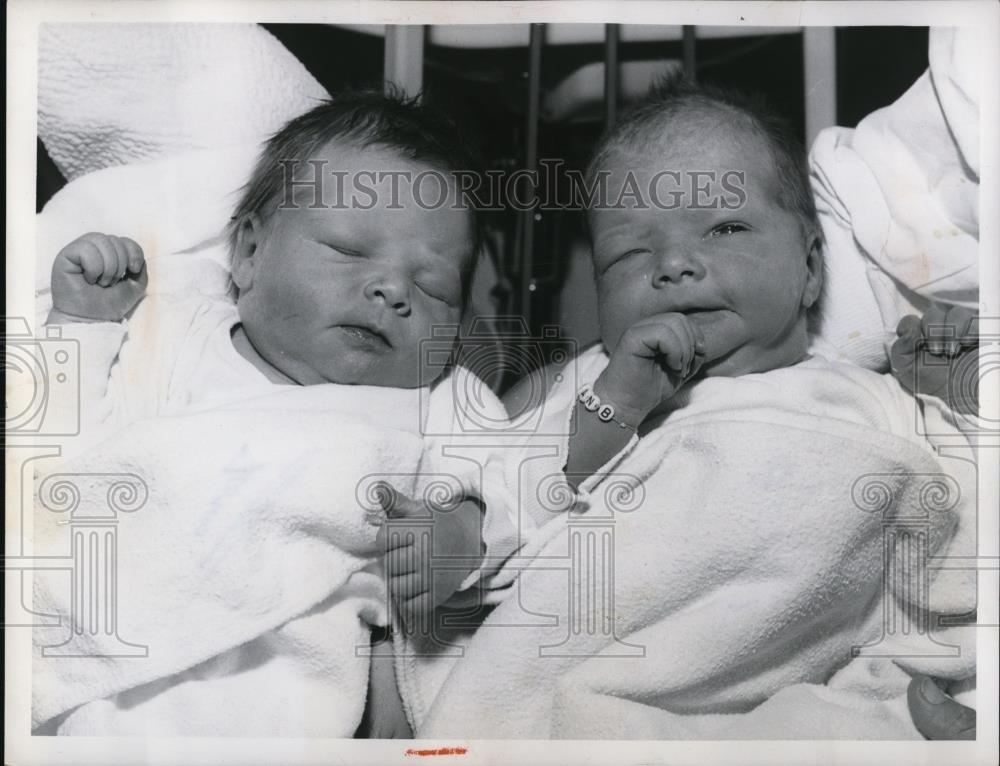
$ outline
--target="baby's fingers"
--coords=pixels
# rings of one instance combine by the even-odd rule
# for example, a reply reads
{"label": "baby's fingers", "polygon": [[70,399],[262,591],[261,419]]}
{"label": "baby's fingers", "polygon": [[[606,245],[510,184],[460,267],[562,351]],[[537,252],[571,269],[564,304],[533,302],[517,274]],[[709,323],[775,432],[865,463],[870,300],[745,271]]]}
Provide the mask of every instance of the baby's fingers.
{"label": "baby's fingers", "polygon": [[79,243],[73,252],[67,254],[67,260],[79,268],[86,282],[91,285],[97,284],[102,278],[105,272],[106,259],[100,248],[92,242]]}
{"label": "baby's fingers", "polygon": [[660,351],[665,359],[665,363],[668,368],[684,378],[690,375],[696,354],[697,342],[694,329],[689,321],[674,321],[664,327],[661,337]]}
{"label": "baby's fingers", "polygon": [[428,592],[429,588],[429,583],[422,572],[411,572],[411,573],[390,578],[389,583],[390,592],[397,603],[402,603],[408,601]]}
{"label": "baby's fingers", "polygon": [[128,271],[128,262],[129,256],[125,245],[119,237],[108,235],[108,243],[112,257],[112,269],[110,273],[110,278],[106,286],[117,283],[123,279]]}
{"label": "baby's fingers", "polygon": [[[911,330],[903,331],[890,348],[890,359],[891,371],[898,381],[909,391],[913,391],[916,385],[915,380],[915,358],[919,336]],[[919,320],[916,316],[911,318],[917,321],[919,327]]]}
{"label": "baby's fingers", "polygon": [[961,307],[932,304],[921,319],[921,328],[927,350],[932,354],[953,356],[961,350],[961,340],[970,333],[972,323],[975,318],[975,313]]}
{"label": "baby's fingers", "polygon": [[948,311],[947,320],[949,324],[955,327],[956,337],[955,348],[952,354],[957,354],[961,349],[976,346],[979,342],[978,320],[979,316],[977,311],[960,306],[953,306]]}
{"label": "baby's fingers", "polygon": [[391,496],[391,499],[383,502],[383,507],[389,519],[425,519],[430,518],[430,513],[421,501],[408,499],[405,495],[395,491]]}
{"label": "baby's fingers", "polygon": [[919,337],[922,331],[922,325],[920,317],[912,314],[903,317],[897,325],[896,332],[897,336],[902,338],[905,337],[914,338]]}
{"label": "baby's fingers", "polygon": [[424,554],[424,541],[411,534],[405,534],[395,535],[391,533],[387,536],[387,545],[383,558],[387,575],[391,576],[407,574],[417,570]]}
{"label": "baby's fingers", "polygon": [[137,276],[142,272],[145,261],[143,252],[139,244],[127,237],[119,237],[119,241],[125,253],[127,272]]}
{"label": "baby's fingers", "polygon": [[678,332],[671,324],[658,324],[643,328],[642,342],[651,357],[662,357],[664,366],[679,373],[684,369],[685,344]]}
{"label": "baby's fingers", "polygon": [[96,283],[103,287],[108,287],[117,281],[122,259],[113,237],[101,236],[92,238],[90,242],[99,252],[102,262],[101,274]]}
{"label": "baby's fingers", "polygon": [[403,624],[403,629],[408,635],[419,631],[426,634],[430,629],[430,622],[429,617],[434,609],[430,591],[424,591],[409,599],[396,601],[396,607]]}
{"label": "baby's fingers", "polygon": [[387,522],[383,523],[379,529],[377,540],[381,550],[387,552],[399,548],[415,545],[418,541],[418,536],[424,531],[421,527],[412,525],[390,518]]}

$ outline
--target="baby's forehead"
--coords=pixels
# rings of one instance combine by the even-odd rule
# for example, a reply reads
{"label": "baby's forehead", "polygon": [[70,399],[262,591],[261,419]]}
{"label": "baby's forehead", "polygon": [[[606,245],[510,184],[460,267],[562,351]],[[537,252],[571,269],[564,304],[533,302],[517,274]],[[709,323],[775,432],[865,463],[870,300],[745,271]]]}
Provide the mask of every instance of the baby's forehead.
{"label": "baby's forehead", "polygon": [[609,154],[607,167],[612,170],[633,167],[639,161],[650,163],[653,170],[670,169],[694,169],[699,166],[711,167],[726,166],[743,171],[747,166],[759,164],[769,170],[773,168],[770,144],[748,116],[721,108],[689,107],[674,112],[654,117],[629,134],[622,143]]}
{"label": "baby's forehead", "polygon": [[743,120],[724,121],[721,114],[688,114],[647,125],[607,152],[596,171],[606,173],[612,183],[628,183],[631,176],[642,189],[655,182],[660,190],[666,193],[675,186],[684,188],[712,183],[725,183],[725,179],[737,179],[740,186],[757,194],[772,197],[780,196],[781,182],[774,151],[765,137],[749,123]]}

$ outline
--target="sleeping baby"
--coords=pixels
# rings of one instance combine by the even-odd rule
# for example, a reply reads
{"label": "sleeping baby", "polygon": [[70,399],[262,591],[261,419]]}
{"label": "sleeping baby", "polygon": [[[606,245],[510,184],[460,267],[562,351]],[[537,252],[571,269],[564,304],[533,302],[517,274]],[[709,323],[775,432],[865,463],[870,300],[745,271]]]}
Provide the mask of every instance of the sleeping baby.
{"label": "sleeping baby", "polygon": [[[603,177],[611,194],[588,212],[602,342],[578,355],[575,379],[563,366],[511,390],[508,410],[520,413],[534,385],[549,389],[540,433],[564,433],[552,445],[555,458],[512,462],[510,483],[520,488],[523,528],[540,528],[510,568],[513,593],[488,616],[445,679],[419,657],[404,665],[402,674],[418,736],[628,738],[644,739],[809,736],[809,715],[740,731],[740,716],[791,684],[823,682],[867,643],[875,657],[894,656],[891,639],[879,638],[883,615],[914,608],[915,590],[883,597],[886,562],[882,529],[895,518],[922,513],[928,551],[937,550],[953,534],[957,510],[971,499],[914,426],[923,413],[893,378],[824,357],[807,330],[824,283],[821,238],[803,155],[787,127],[738,96],[673,81],[630,108],[595,151],[588,178]],[[903,694],[909,677],[893,665],[879,670],[883,692],[894,683]],[[658,193],[617,200],[618,188],[657,189]],[[858,739],[880,713],[857,712]],[[934,484],[944,495],[928,506],[927,486]]]}
{"label": "sleeping baby", "polygon": [[[369,631],[389,622],[384,574],[379,568],[379,511],[408,512],[421,504],[407,499],[436,467],[432,446],[423,443],[421,417],[446,421],[453,414],[444,363],[420,360],[421,340],[458,327],[478,245],[477,216],[450,185],[448,205],[417,206],[408,185],[391,185],[373,171],[445,174],[475,166],[453,124],[413,101],[363,92],[343,95],[291,121],[267,142],[229,225],[233,301],[147,295],[145,254],[131,239],[93,233],[79,238],[60,251],[52,270],[53,307],[47,322],[81,344],[83,433],[65,445],[60,472],[73,472],[85,496],[110,471],[141,480],[149,500],[121,525],[117,583],[118,622],[110,636],[80,628],[72,658],[45,632],[35,634],[44,654],[35,663],[34,722],[42,731],[65,734],[138,735],[353,736],[367,699]],[[481,505],[475,501],[454,499],[452,512],[432,516],[435,554],[480,557]],[[36,592],[36,604],[82,626],[65,583],[53,581]],[[471,566],[435,577],[435,601],[443,600],[476,572]],[[331,171],[343,178],[367,177],[369,192],[356,204],[339,196]],[[431,596],[411,587],[411,571],[397,568],[395,587],[407,602]],[[445,469],[439,473],[458,496],[469,487]],[[394,502],[377,487],[381,475],[399,492]],[[424,412],[418,405],[419,390],[436,383]],[[46,506],[46,480],[38,487],[39,503]],[[56,547],[64,527],[50,531]]]}

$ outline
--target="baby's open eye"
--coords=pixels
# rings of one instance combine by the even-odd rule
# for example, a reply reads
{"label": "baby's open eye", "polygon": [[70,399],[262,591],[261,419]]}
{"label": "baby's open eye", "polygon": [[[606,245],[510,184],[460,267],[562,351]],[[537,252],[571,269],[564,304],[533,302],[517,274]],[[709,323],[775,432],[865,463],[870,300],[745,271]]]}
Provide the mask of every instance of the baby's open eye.
{"label": "baby's open eye", "polygon": [[726,236],[745,231],[749,231],[749,227],[744,224],[737,222],[726,222],[712,229],[709,236],[713,237]]}

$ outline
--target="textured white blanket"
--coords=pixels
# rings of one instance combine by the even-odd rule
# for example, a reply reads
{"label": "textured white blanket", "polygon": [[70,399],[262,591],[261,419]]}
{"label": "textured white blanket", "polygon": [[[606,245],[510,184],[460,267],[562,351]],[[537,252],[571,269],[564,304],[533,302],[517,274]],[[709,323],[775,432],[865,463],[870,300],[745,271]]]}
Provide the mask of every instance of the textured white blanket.
{"label": "textured white blanket", "polygon": [[149,160],[191,150],[217,148],[260,141],[328,94],[287,49],[263,28],[253,24],[84,24],[44,24],[39,31],[38,102],[38,134],[58,167],[69,180],[98,169]]}
{"label": "textured white blanket", "polygon": [[[376,532],[365,495],[372,475],[394,474],[387,480],[412,497],[424,448],[417,424],[417,390],[340,386],[277,388],[276,393],[207,411],[135,422],[82,457],[50,465],[37,484],[36,555],[66,556],[77,545],[74,572],[56,571],[36,578],[36,610],[61,617],[61,627],[37,629],[33,715],[36,725],[77,708],[61,726],[60,733],[279,736],[351,736],[360,720],[366,694],[370,624],[386,624],[387,606],[384,584],[377,568]],[[136,485],[129,513],[114,513],[116,482]],[[116,526],[117,550],[108,550],[110,524]],[[104,568],[117,557],[117,578]],[[116,602],[117,619],[109,616],[109,598]],[[145,654],[120,642],[149,647]]]}
{"label": "textured white blanket", "polygon": [[[592,493],[586,513],[556,513],[543,532],[548,544],[507,565],[521,571],[508,596],[473,635],[444,633],[441,638],[463,643],[465,656],[457,661],[411,656],[402,663],[405,693],[421,736],[628,738],[916,736],[903,709],[900,719],[870,718],[868,706],[904,692],[907,678],[889,659],[873,660],[874,671],[856,668],[843,685],[860,689],[859,675],[871,675],[865,693],[843,698],[843,715],[799,688],[768,717],[747,723],[740,718],[784,689],[802,683],[821,684],[852,658],[852,647],[877,643],[885,626],[899,637],[903,621],[927,615],[926,590],[884,586],[902,571],[915,582],[929,572],[911,559],[901,571],[895,559],[917,552],[901,544],[886,555],[887,536],[907,532],[919,537],[922,556],[943,548],[963,511],[974,519],[975,483],[967,464],[959,472],[941,462],[914,429],[916,406],[890,378],[817,359],[792,368],[739,378],[703,380],[684,394],[683,406],[645,436]],[[559,510],[555,489],[560,460],[527,462],[522,465],[522,512],[544,519],[546,503]],[[974,657],[938,647],[910,621],[906,630],[951,660],[953,674],[967,672]],[[580,376],[595,377],[607,360],[594,351],[581,359]],[[875,655],[908,656],[890,636],[873,650]],[[967,608],[975,590],[964,590],[964,604],[950,603],[958,613]]]}

